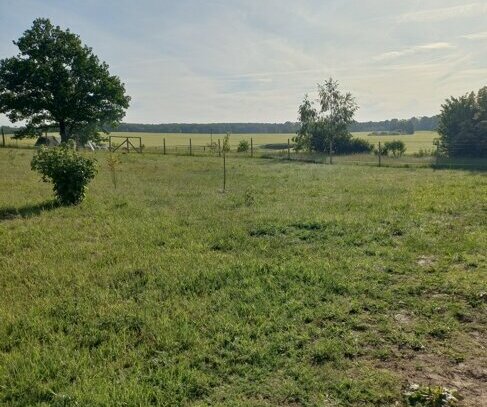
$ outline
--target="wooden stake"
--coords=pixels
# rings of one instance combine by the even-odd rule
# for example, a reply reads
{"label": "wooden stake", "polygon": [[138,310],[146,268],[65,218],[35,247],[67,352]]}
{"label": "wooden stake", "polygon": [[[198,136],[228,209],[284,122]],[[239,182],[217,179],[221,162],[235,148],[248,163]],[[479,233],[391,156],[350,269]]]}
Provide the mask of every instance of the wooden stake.
{"label": "wooden stake", "polygon": [[379,141],[378,157],[379,161],[379,167],[381,167],[381,142]]}

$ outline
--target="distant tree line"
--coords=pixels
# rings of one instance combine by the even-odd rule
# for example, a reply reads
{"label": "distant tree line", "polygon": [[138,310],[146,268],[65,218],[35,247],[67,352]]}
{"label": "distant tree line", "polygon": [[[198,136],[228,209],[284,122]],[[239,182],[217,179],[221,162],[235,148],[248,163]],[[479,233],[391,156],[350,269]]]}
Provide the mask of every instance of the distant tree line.
{"label": "distant tree line", "polygon": [[[111,131],[128,132],[170,133],[208,133],[221,134],[230,133],[237,134],[260,133],[297,133],[300,128],[300,123],[288,121],[284,123],[209,123],[205,124],[191,123],[144,124],[130,123],[122,123]],[[397,131],[407,134],[417,131],[432,131],[436,130],[438,123],[438,116],[429,117],[413,118],[406,120],[395,119],[376,122],[371,121],[367,122],[355,122],[349,125],[349,130],[353,132],[364,132]]]}
{"label": "distant tree line", "polygon": [[[209,123],[205,124],[191,123],[175,123],[153,124],[129,123],[122,123],[118,126],[107,129],[108,131],[129,132],[166,133],[183,133],[224,134],[228,133],[239,134],[266,133],[264,134],[280,133],[284,134],[297,133],[300,128],[300,123],[288,121],[284,123]],[[376,122],[371,121],[367,122],[354,122],[349,125],[349,130],[353,132],[397,132],[407,134],[417,131],[433,131],[437,129],[438,123],[438,116],[429,117],[413,118],[406,120],[395,119]],[[18,132],[20,128],[8,126],[3,126],[5,134]],[[54,132],[60,130],[56,128],[47,130]]]}
{"label": "distant tree line", "polygon": [[296,133],[299,128],[299,123],[288,122],[282,123],[209,123],[205,124],[191,123],[175,123],[153,124],[122,123],[117,127],[112,129],[113,131],[126,132],[172,133],[210,133],[221,134],[232,133],[237,134],[260,133]]}
{"label": "distant tree line", "polygon": [[419,118],[415,117],[406,120],[394,119],[376,122],[368,121],[370,122],[355,122],[350,125],[350,131],[355,132],[394,132],[406,134],[412,134],[416,131],[434,131],[437,129],[439,120],[437,116],[428,117],[424,116]]}

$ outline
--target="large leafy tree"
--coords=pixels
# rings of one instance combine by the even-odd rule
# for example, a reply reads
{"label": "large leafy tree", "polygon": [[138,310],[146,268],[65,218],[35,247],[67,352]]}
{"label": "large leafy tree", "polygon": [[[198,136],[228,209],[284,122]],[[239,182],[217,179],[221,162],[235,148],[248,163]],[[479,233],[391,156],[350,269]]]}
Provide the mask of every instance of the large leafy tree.
{"label": "large leafy tree", "polygon": [[352,144],[352,137],[348,129],[349,125],[353,122],[354,115],[358,108],[354,98],[350,93],[344,93],[340,91],[338,82],[331,78],[323,83],[318,85],[318,91],[319,97],[317,101],[319,107],[316,107],[314,102],[306,95],[298,110],[299,116],[299,121],[301,126],[294,139],[297,149],[303,149],[322,152],[329,151],[330,145],[334,151],[348,152]]}
{"label": "large leafy tree", "polygon": [[110,75],[107,64],[100,61],[90,48],[82,44],[79,36],[52,24],[48,19],[39,18],[34,21],[32,26],[14,43],[19,49],[19,55],[0,61],[0,113],[5,113],[12,122],[25,121],[26,125],[17,137],[33,136],[53,128],[58,129],[63,143],[74,138],[83,141],[97,138],[99,133],[119,123],[129,105],[130,98],[125,95],[124,85],[117,76]]}
{"label": "large leafy tree", "polygon": [[438,131],[440,135],[440,142],[439,147],[441,152],[450,157],[487,157],[487,87],[484,87],[476,94],[472,92],[459,97],[452,97],[446,100],[442,106],[442,110],[439,119]]}

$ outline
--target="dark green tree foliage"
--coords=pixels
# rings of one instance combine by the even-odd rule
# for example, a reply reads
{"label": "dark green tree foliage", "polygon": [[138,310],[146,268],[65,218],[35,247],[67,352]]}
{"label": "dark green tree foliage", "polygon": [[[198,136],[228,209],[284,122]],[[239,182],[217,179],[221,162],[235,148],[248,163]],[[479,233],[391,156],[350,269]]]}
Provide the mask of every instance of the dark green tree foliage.
{"label": "dark green tree foliage", "polygon": [[[182,133],[225,134],[229,132],[233,134],[270,133],[288,133],[296,133],[300,127],[300,123],[288,122],[282,123],[179,123],[144,124],[132,123],[122,123],[115,128],[109,129],[113,131],[128,132],[174,133]],[[405,134],[409,132],[421,130],[431,131],[437,128],[438,119],[435,115],[434,117],[425,117],[402,120],[395,119],[378,122],[354,122],[349,125],[349,130],[353,132],[379,131],[388,132],[398,131]]]}
{"label": "dark green tree foliage", "polygon": [[440,141],[439,148],[442,153],[450,157],[487,157],[487,87],[483,87],[477,94],[473,92],[457,98],[453,97],[449,98],[442,106],[438,130],[440,137]]}
{"label": "dark green tree foliage", "polygon": [[401,140],[393,140],[391,141],[386,141],[384,144],[382,152],[383,155],[387,155],[390,153],[395,157],[400,157],[406,152],[406,148],[405,143]]}
{"label": "dark green tree foliage", "polygon": [[248,140],[243,139],[242,141],[241,139],[237,148],[237,152],[248,152],[250,149],[250,144],[248,141]]}
{"label": "dark green tree foliage", "polygon": [[294,138],[295,145],[295,149],[322,152],[329,152],[331,144],[334,153],[341,154],[361,152],[371,152],[372,146],[367,142],[362,140],[358,141],[354,140],[349,130],[349,125],[353,122],[353,118],[358,107],[353,96],[349,93],[342,93],[339,89],[338,83],[331,78],[322,85],[318,85],[319,100],[318,98],[319,108],[315,107],[313,102],[306,95],[298,110],[301,127]]}
{"label": "dark green tree foliage", "polygon": [[62,144],[61,146],[49,149],[43,147],[34,155],[31,165],[32,169],[40,173],[44,182],[52,182],[54,191],[58,202],[63,205],[74,205],[79,203],[84,199],[88,183],[93,179],[96,174],[96,168],[94,160],[84,157],[74,150],[74,146],[71,141],[71,145],[67,144]]}
{"label": "dark green tree foliage", "polygon": [[19,47],[19,55],[0,61],[0,112],[6,114],[12,123],[24,120],[28,123],[17,135],[21,137],[38,135],[43,131],[54,128],[58,129],[63,142],[76,137],[81,142],[98,137],[98,132],[117,125],[123,117],[131,99],[125,95],[125,89],[118,77],[110,75],[107,64],[99,61],[90,48],[82,44],[79,36],[52,24],[48,19],[36,19],[30,29],[25,32],[19,40],[13,43]]}

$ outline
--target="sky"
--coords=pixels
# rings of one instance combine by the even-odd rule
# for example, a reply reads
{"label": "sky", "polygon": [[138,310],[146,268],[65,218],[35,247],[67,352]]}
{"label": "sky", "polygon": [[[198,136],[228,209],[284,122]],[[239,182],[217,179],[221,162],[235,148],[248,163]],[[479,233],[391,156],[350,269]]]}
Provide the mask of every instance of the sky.
{"label": "sky", "polygon": [[[356,119],[360,121],[388,119],[437,114],[445,98],[478,89],[487,84],[487,1],[413,0],[132,0],[0,0],[0,59],[15,55],[18,51],[12,41],[20,37],[36,17],[48,17],[55,24],[78,34],[124,83],[132,100],[124,121],[140,123],[193,122],[275,122],[296,121],[298,106],[306,93],[316,97],[316,85],[331,77],[339,81],[341,88],[352,93],[360,106]],[[7,117],[0,115],[0,124],[8,124]]]}

